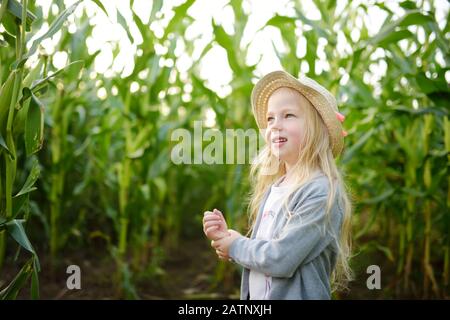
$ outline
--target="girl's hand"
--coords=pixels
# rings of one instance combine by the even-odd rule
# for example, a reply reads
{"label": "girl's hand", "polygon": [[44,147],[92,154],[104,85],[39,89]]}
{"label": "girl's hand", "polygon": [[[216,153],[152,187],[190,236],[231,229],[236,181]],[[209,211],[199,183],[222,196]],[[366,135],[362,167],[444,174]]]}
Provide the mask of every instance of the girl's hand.
{"label": "girl's hand", "polygon": [[215,250],[216,248],[216,252],[220,259],[224,260],[228,260],[230,258],[229,255],[229,249],[232,243],[238,238],[243,235],[238,232],[234,230],[230,229],[228,229],[229,236],[224,237],[218,240],[215,240],[211,241],[211,245]]}
{"label": "girl's hand", "polygon": [[203,230],[205,234],[209,239],[213,240],[217,240],[221,238],[229,235],[227,225],[225,220],[222,214],[219,210],[215,209],[214,208],[214,212],[206,211],[203,218]]}

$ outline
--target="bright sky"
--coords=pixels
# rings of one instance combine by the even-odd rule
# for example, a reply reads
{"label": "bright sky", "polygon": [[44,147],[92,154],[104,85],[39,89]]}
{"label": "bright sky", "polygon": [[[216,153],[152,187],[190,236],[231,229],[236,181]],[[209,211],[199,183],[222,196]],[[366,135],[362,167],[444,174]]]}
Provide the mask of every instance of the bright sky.
{"label": "bright sky", "polygon": [[[102,50],[94,62],[96,72],[110,78],[116,74],[125,76],[131,73],[134,67],[133,62],[136,51],[136,44],[131,43],[122,27],[116,21],[116,7],[127,21],[131,22],[132,17],[128,1],[118,0],[102,0],[109,14],[109,18],[92,1],[85,1],[77,7],[75,15],[80,17],[84,6],[91,19],[90,23],[94,26],[92,37],[86,39],[89,52],[93,53],[99,49]],[[282,52],[284,47],[280,33],[276,28],[270,27],[258,31],[275,13],[288,16],[294,15],[293,4],[287,0],[264,1],[252,0],[243,0],[243,9],[250,17],[240,46],[251,43],[246,59],[249,64],[255,63],[263,56],[257,67],[257,74],[261,75],[280,68],[280,64],[272,47],[272,40]],[[201,51],[214,38],[210,19],[214,18],[217,23],[222,24],[226,32],[232,34],[234,17],[227,0],[197,0],[187,12],[196,20],[186,31],[186,38],[189,40],[201,35],[195,42],[194,60],[199,56]],[[229,84],[232,79],[232,73],[227,63],[217,63],[217,61],[226,61],[226,53],[222,47],[215,45],[202,60],[200,67],[200,77],[206,80],[208,86],[223,97],[232,92]],[[169,0],[163,2],[162,13],[162,20],[151,23],[150,28],[155,32],[157,37],[161,37],[165,27],[173,16],[172,8],[181,4],[186,0]],[[376,6],[372,6],[369,15],[365,19],[371,35],[375,35],[387,14]],[[187,76],[186,72],[192,63],[191,58],[185,54],[182,41],[178,41],[175,52],[178,57],[176,66],[182,76]],[[135,0],[133,9],[144,23],[148,23],[151,10],[151,0]],[[435,0],[437,19],[442,27],[444,23],[450,6],[446,0]],[[382,61],[365,75],[365,81],[375,83],[385,72],[386,66]],[[318,52],[319,62],[316,67],[316,73],[329,69],[323,49],[327,42],[320,38]],[[302,0],[302,5],[308,9],[308,19],[320,19],[320,12],[316,9],[311,0]],[[337,51],[343,53],[352,51],[341,31],[335,30],[338,35]],[[55,52],[53,64],[58,68],[67,64],[67,54],[63,52]],[[55,45],[59,40],[60,33],[42,44],[48,53],[53,53]],[[44,15],[49,9],[56,10],[56,5],[52,5],[50,0],[36,0],[36,3],[43,6]],[[304,37],[300,37],[297,53],[299,60],[306,54]],[[401,15],[403,11],[394,0],[384,2],[388,7]],[[139,44],[142,40],[136,26],[130,22],[130,32]],[[117,57],[113,60],[111,41],[118,43],[121,50]],[[348,0],[337,0],[338,11],[342,10]],[[76,28],[73,15],[70,20],[69,32],[74,32]],[[154,48],[158,53],[163,54],[168,50],[163,46]],[[359,30],[355,28],[351,37],[356,40],[359,38]],[[173,65],[173,61],[162,60],[160,64]],[[77,0],[65,0],[66,7]],[[383,56],[384,52],[380,49],[373,54]],[[352,1],[352,6],[357,6],[362,0]],[[362,26],[363,20],[356,20],[357,27]],[[307,65],[301,64],[301,70],[305,73]],[[419,42],[424,37],[418,29]],[[443,56],[437,61],[444,65]],[[349,81],[344,75],[343,82]],[[297,26],[299,34],[301,29]]]}

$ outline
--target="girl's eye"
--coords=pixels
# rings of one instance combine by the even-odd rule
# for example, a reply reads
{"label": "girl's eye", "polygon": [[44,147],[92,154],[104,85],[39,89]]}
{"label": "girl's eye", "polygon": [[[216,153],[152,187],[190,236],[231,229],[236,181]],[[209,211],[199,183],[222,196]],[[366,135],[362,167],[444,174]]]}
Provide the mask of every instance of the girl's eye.
{"label": "girl's eye", "polygon": [[274,119],[272,118],[274,117],[267,117],[267,121],[269,122]]}
{"label": "girl's eye", "polygon": [[295,115],[293,114],[286,114],[286,117],[295,117]]}

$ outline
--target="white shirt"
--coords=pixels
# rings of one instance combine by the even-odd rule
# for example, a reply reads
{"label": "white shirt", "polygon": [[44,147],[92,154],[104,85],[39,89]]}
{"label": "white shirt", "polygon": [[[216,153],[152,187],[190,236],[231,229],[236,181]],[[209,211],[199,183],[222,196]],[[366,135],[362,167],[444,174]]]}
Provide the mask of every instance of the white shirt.
{"label": "white shirt", "polygon": [[[272,229],[275,216],[281,207],[283,198],[288,190],[289,186],[280,187],[279,184],[284,178],[284,176],[271,186],[271,189],[264,206],[263,215],[260,222],[256,236],[256,239],[268,240],[272,239]],[[249,279],[249,286],[250,300],[267,300],[269,295],[272,281],[272,277],[259,272],[258,271],[250,270]]]}

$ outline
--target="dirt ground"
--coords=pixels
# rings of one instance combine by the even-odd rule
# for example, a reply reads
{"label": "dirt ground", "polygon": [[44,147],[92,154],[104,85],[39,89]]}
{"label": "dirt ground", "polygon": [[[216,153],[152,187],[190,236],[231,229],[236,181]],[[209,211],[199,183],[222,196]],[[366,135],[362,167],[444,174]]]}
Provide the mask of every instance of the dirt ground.
{"label": "dirt ground", "polygon": [[[188,240],[183,247],[168,251],[160,270],[164,272],[150,278],[145,276],[134,280],[135,289],[140,299],[238,299],[239,280],[239,274],[235,274],[225,287],[212,285],[212,279],[217,269],[217,261],[216,256],[205,239]],[[109,254],[103,250],[99,252],[89,249],[83,252],[63,251],[52,269],[49,257],[40,255],[41,270],[39,274],[40,294],[40,299],[117,299],[122,297],[120,289],[115,286],[116,266]],[[81,272],[81,289],[68,290],[66,283],[69,275],[66,271],[68,265],[79,265]],[[0,287],[5,287],[6,279],[11,280],[19,270],[11,263],[7,263],[0,278],[4,283],[0,283]],[[18,299],[30,299],[30,293],[29,286],[25,286],[19,294]]]}
{"label": "dirt ground", "polygon": [[[162,272],[156,276],[134,279],[135,289],[140,299],[239,299],[239,292],[240,276],[238,270],[229,264],[224,272],[225,278],[222,282],[214,284],[213,280],[219,265],[216,256],[204,238],[185,241],[183,246],[166,252],[166,257],[161,267]],[[47,256],[41,254],[40,258],[42,270],[39,275],[40,299],[120,299],[125,297],[115,285],[116,265],[106,250],[98,250],[91,248],[83,252],[66,250],[60,253],[60,257],[52,270],[50,262]],[[366,257],[359,257],[355,270],[356,278],[351,285],[348,292],[333,295],[334,299],[389,299],[404,298],[421,299],[412,293],[399,295],[395,293],[396,284],[392,277],[382,275],[382,290],[368,290],[366,284],[367,275],[363,266],[374,261],[365,261]],[[81,272],[81,289],[68,290],[66,283],[67,279],[70,275],[66,273],[66,267],[73,264],[80,266]],[[7,263],[2,273],[0,287],[4,287],[6,279],[11,279],[19,271],[11,263]],[[20,291],[18,299],[30,299],[29,284]],[[375,261],[383,265],[383,256],[375,257]]]}

